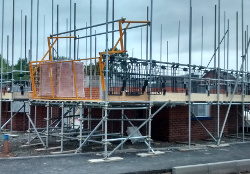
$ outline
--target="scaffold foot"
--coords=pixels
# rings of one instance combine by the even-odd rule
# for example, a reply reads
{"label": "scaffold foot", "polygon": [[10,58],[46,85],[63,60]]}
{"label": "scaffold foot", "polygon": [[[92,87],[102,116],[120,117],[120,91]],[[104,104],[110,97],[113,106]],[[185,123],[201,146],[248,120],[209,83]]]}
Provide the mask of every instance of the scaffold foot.
{"label": "scaffold foot", "polygon": [[208,145],[208,147],[215,148],[225,147],[229,147],[231,145],[229,144],[222,144],[218,145]]}
{"label": "scaffold foot", "polygon": [[136,155],[140,157],[145,157],[158,155],[165,154],[165,152],[159,151],[154,151],[154,153],[137,153]]}
{"label": "scaffold foot", "polygon": [[109,157],[111,158],[103,159],[104,158],[100,159],[92,159],[88,160],[88,162],[93,163],[98,163],[109,162],[120,161],[124,159],[120,157]]}

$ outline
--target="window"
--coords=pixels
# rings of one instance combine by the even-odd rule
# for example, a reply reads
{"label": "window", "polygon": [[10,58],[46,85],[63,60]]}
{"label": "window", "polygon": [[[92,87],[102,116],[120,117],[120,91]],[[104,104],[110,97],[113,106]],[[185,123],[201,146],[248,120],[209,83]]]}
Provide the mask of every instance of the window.
{"label": "window", "polygon": [[192,105],[191,110],[193,115],[195,115],[197,117],[210,117],[210,105]]}

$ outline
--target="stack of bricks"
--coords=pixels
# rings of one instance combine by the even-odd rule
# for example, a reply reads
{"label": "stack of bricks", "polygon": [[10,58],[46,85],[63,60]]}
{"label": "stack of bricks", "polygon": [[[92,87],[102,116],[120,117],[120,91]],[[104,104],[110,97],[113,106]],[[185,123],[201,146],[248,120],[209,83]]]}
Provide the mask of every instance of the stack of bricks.
{"label": "stack of bricks", "polygon": [[[47,63],[40,65],[40,83],[38,97],[53,97],[52,92],[52,88],[51,84],[49,66],[51,71],[53,84],[54,94],[55,98],[74,98],[76,97],[76,93],[74,80],[74,76],[72,62],[62,62],[58,63],[53,63],[49,64]],[[79,98],[81,98],[85,97],[84,88],[84,67],[82,62],[74,62],[75,72],[75,77],[77,89],[77,94]]]}

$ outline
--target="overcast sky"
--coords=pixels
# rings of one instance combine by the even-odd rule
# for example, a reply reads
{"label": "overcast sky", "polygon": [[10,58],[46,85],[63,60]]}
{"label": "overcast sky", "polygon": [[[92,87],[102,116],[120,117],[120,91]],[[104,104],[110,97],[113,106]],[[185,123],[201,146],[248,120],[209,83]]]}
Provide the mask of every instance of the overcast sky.
{"label": "overcast sky", "polygon": [[[162,60],[167,61],[167,40],[169,43],[169,62],[177,62],[178,25],[179,21],[181,25],[180,30],[180,63],[188,63],[188,42],[189,20],[189,0],[153,0],[153,59],[160,60],[160,29],[162,23],[163,31],[163,39]],[[203,66],[206,66],[213,54],[214,44],[214,6],[218,4],[218,0],[192,0],[193,13],[192,60],[192,64],[201,65],[201,23],[202,15],[204,18],[204,51]],[[222,39],[224,32],[224,10],[226,14],[226,31],[227,29],[227,18],[230,22],[229,53],[229,69],[235,69],[236,61],[236,12],[239,11],[239,50],[241,50],[241,0],[221,0],[221,29],[220,34]],[[24,17],[26,14],[28,19],[27,34],[27,51],[30,47],[30,34],[31,0],[15,0],[15,30],[14,53],[14,62],[16,62],[20,56],[24,58]],[[115,19],[120,19],[122,16],[128,20],[135,20],[139,21],[146,20],[146,9],[150,4],[150,0],[115,0]],[[44,50],[48,48],[45,40],[52,32],[52,0],[40,0],[39,12],[38,61],[43,57]],[[72,29],[73,27],[73,4],[77,3],[76,14],[76,28],[84,27],[89,24],[90,19],[89,0],[72,0]],[[70,0],[54,0],[54,34],[56,31],[56,6],[59,5],[59,32],[63,32],[67,30],[66,21],[69,21],[70,11]],[[7,35],[10,35],[10,43],[9,58],[12,58],[11,50],[12,44],[12,0],[5,0],[4,37],[4,58],[7,58]],[[129,30],[127,36],[127,47],[128,53],[131,57],[133,52],[133,57],[141,58],[141,28]],[[106,0],[92,0],[92,25],[102,23],[106,21]],[[32,60],[36,60],[36,56],[37,4],[37,0],[33,0],[33,21]],[[244,31],[249,23],[250,12],[247,10],[250,6],[250,1],[244,0]],[[81,39],[79,43],[79,58],[86,58],[86,39]],[[64,56],[68,55],[67,44],[66,40],[59,41],[59,55]],[[97,53],[105,50],[105,35],[97,37]],[[145,59],[146,37],[146,28],[142,28],[143,38],[143,59]],[[22,56],[21,54],[21,9],[23,12],[23,29]],[[224,68],[224,44],[222,44],[221,51],[221,67]],[[111,20],[112,8],[112,0],[109,0],[109,20]],[[105,32],[105,27],[93,28],[93,32]],[[76,32],[80,36],[85,36],[86,31]],[[90,56],[89,43],[88,38],[87,58]],[[93,39],[92,56],[94,56],[94,37]],[[109,47],[111,47],[111,34],[109,34]],[[115,41],[118,41],[118,32],[115,36]],[[45,18],[45,34],[44,31],[44,16]],[[114,29],[118,28],[117,22]],[[239,51],[239,58],[241,55],[241,51]],[[2,6],[0,15],[2,16]],[[111,31],[111,24],[109,28]]]}

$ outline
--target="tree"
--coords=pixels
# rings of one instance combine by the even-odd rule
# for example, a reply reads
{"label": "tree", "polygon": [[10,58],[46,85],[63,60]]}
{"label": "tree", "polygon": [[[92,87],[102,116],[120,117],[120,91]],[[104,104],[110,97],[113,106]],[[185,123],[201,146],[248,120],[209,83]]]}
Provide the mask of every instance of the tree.
{"label": "tree", "polygon": [[[29,64],[27,63],[27,59],[23,58],[24,59],[20,58],[19,58],[17,62],[14,66],[13,69],[16,70],[21,70],[21,63],[22,65],[22,71],[29,71]],[[29,80],[30,76],[29,78],[29,73],[27,73],[15,72],[14,74],[13,72],[14,78],[14,80],[18,80],[16,81],[20,80],[20,77],[22,77],[22,80]]]}

